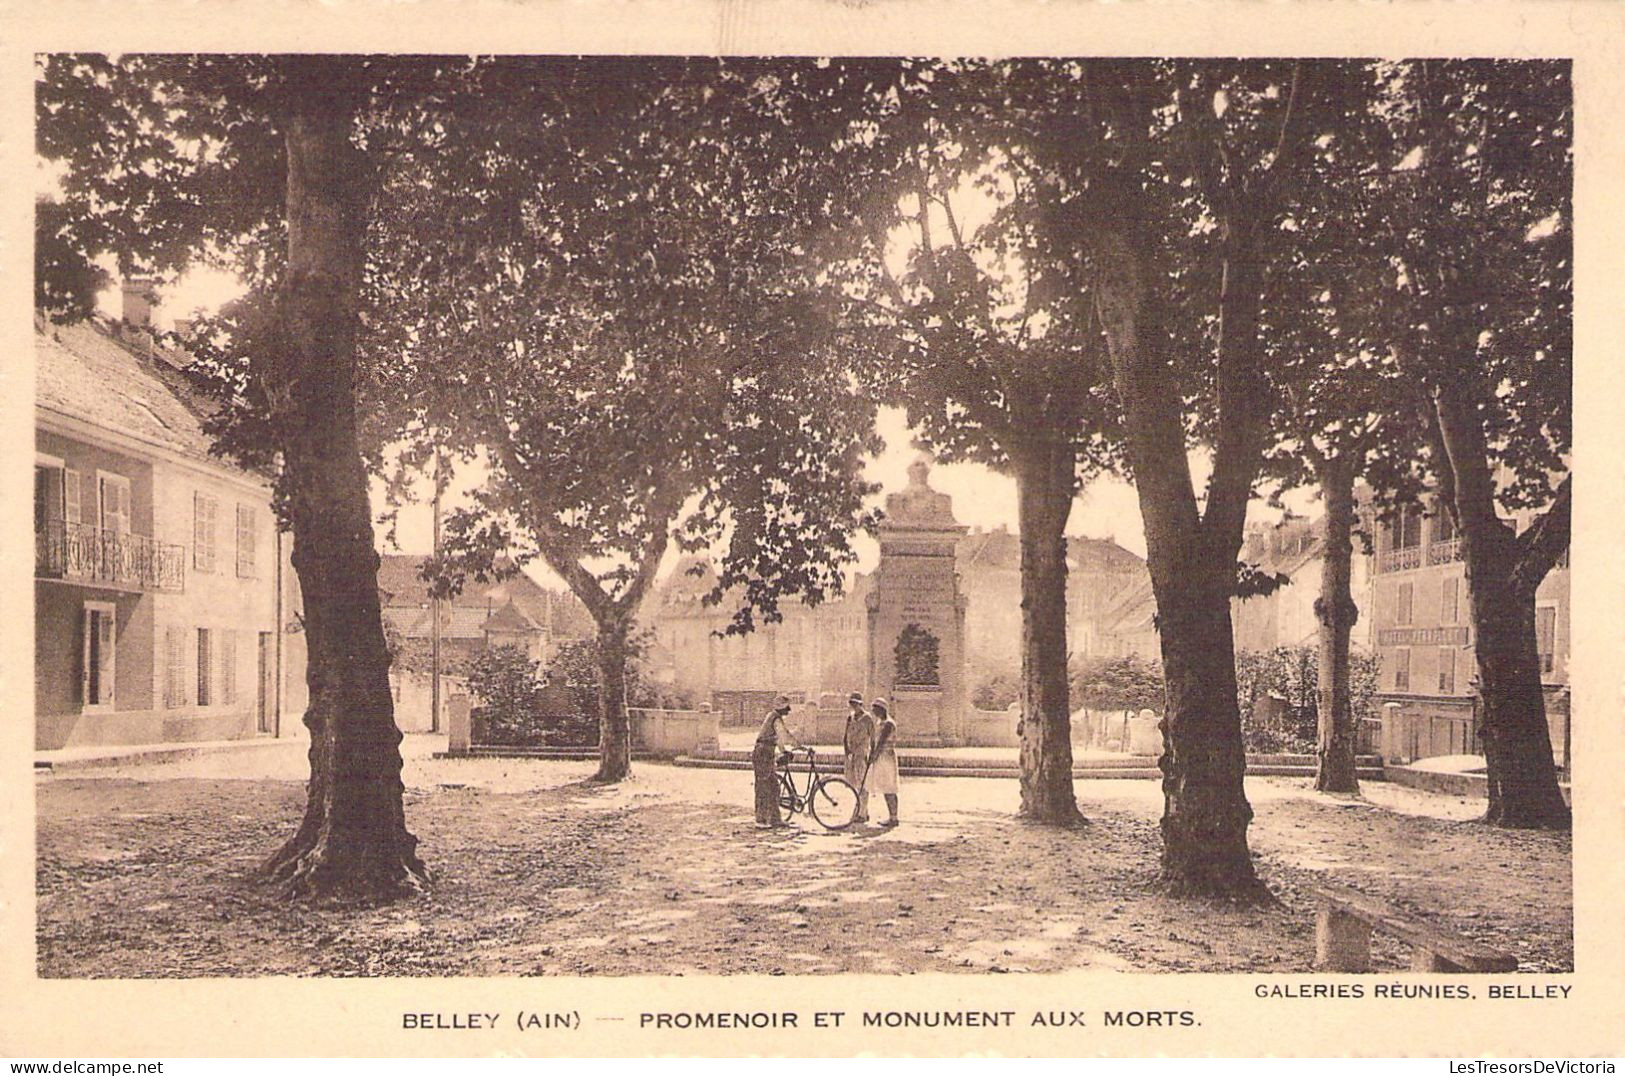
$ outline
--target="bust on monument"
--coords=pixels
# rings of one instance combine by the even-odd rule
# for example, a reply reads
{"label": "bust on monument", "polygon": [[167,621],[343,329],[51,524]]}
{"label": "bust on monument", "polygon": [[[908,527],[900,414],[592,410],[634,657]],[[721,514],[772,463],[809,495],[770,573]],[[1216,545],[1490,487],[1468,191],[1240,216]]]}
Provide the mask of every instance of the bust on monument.
{"label": "bust on monument", "polygon": [[918,529],[960,528],[953,514],[950,495],[934,490],[929,484],[931,465],[928,459],[922,457],[915,460],[908,468],[909,484],[904,490],[888,495],[886,502],[886,518],[881,527]]}

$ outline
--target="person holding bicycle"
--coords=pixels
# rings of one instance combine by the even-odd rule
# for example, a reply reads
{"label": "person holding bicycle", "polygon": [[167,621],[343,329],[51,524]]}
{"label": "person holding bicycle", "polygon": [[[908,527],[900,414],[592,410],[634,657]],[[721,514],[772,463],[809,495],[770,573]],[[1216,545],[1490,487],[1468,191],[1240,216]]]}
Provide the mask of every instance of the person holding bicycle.
{"label": "person holding bicycle", "polygon": [[892,827],[898,825],[898,764],[895,751],[896,723],[889,715],[889,707],[885,700],[876,698],[871,705],[875,721],[875,735],[868,759],[866,790],[882,793],[890,816],[882,825]]}
{"label": "person holding bicycle", "polygon": [[791,712],[791,702],[787,695],[781,694],[776,697],[773,708],[765,718],[756,740],[752,756],[755,787],[755,806],[756,824],[761,827],[776,827],[788,824],[780,816],[776,763],[780,748],[797,749],[801,747],[786,724],[785,717]]}

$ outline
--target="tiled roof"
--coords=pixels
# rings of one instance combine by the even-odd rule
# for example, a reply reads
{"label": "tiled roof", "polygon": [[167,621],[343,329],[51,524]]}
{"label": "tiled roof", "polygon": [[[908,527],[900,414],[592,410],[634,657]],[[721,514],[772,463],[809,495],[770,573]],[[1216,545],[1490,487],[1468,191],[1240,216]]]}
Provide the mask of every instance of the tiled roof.
{"label": "tiled roof", "polygon": [[227,469],[231,466],[208,452],[211,444],[201,425],[211,406],[197,394],[179,368],[185,357],[150,348],[131,333],[129,343],[117,337],[111,323],[93,319],[70,325],[54,325],[36,315],[36,406],[100,426]]}
{"label": "tiled roof", "polygon": [[[996,529],[989,531],[972,531],[961,539],[956,550],[959,569],[963,574],[980,570],[1020,570],[1020,542],[1017,534],[1006,529]],[[1068,560],[1074,570],[1084,571],[1128,572],[1143,568],[1143,560],[1111,539],[1071,536],[1066,539]]]}
{"label": "tiled roof", "polygon": [[539,631],[539,625],[522,611],[511,600],[490,616],[484,623],[482,627],[484,631],[529,632]]}
{"label": "tiled roof", "polygon": [[[484,639],[484,624],[489,615],[483,607],[448,607],[442,612],[441,639]],[[396,606],[383,609],[383,616],[404,639],[426,639],[432,636],[431,609]]]}
{"label": "tiled roof", "polygon": [[1101,614],[1100,621],[1108,630],[1118,632],[1146,630],[1153,626],[1156,610],[1155,599],[1151,582],[1148,577],[1123,590],[1113,598]]}
{"label": "tiled roof", "polygon": [[[517,575],[488,583],[469,578],[460,594],[449,602],[454,608],[476,610],[483,625],[484,617],[511,601],[526,618],[562,637],[585,637],[594,634],[590,616],[573,596],[548,590],[522,572]],[[380,559],[378,586],[385,596],[386,605],[401,607],[427,607],[429,600],[426,584],[417,576],[425,557],[421,554],[383,554]]]}
{"label": "tiled roof", "polygon": [[974,531],[961,538],[956,550],[959,572],[966,573],[982,570],[1019,570],[1020,556],[1019,538],[1007,530]]}
{"label": "tiled roof", "polygon": [[[702,600],[716,582],[716,566],[702,555],[690,554],[681,558],[673,569],[657,583],[644,609],[648,616],[679,615],[724,618],[731,617],[745,597],[739,588],[729,589],[715,605],[705,605]],[[873,585],[872,573],[856,573],[841,595],[828,595],[824,601],[815,606],[806,605],[797,598],[784,599],[779,609],[787,615],[797,610],[806,610],[816,615],[847,607],[863,608],[865,598]],[[703,569],[697,574],[690,569]]]}
{"label": "tiled roof", "polygon": [[1122,572],[1144,570],[1145,560],[1119,544],[1112,538],[1097,538],[1082,536],[1067,537],[1068,560],[1079,570]]}

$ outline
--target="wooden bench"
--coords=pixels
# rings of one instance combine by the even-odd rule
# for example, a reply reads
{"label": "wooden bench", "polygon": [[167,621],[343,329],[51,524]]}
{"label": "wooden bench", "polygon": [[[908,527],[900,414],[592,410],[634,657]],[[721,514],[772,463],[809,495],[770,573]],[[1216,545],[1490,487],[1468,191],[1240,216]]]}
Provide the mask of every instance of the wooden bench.
{"label": "wooden bench", "polygon": [[1518,961],[1513,955],[1409,919],[1384,901],[1341,885],[1329,884],[1314,887],[1321,902],[1317,918],[1316,941],[1316,968],[1336,972],[1366,972],[1370,970],[1370,937],[1373,929],[1380,929],[1409,943],[1413,947],[1412,971],[1496,973],[1516,971]]}

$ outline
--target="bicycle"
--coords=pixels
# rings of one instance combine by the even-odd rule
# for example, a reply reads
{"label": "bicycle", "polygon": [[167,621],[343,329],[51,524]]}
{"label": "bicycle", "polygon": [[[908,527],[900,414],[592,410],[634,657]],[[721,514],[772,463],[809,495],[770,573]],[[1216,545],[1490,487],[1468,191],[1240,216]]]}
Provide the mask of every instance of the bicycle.
{"label": "bicycle", "polygon": [[844,777],[820,775],[815,768],[813,748],[805,747],[807,783],[802,790],[797,789],[791,764],[794,752],[787,750],[778,757],[779,805],[791,815],[806,810],[821,826],[833,831],[843,830],[853,824],[858,806],[858,792]]}

